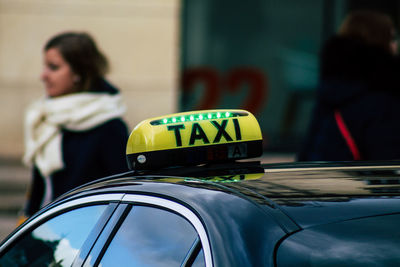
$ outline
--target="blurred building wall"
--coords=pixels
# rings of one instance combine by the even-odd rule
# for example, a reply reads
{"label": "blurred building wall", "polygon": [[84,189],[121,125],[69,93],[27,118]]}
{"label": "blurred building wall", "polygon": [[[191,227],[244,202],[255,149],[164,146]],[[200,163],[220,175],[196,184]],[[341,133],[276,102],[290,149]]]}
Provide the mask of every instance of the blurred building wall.
{"label": "blurred building wall", "polygon": [[42,48],[45,42],[56,33],[68,30],[88,31],[95,38],[100,48],[107,56],[111,64],[111,71],[108,77],[110,81],[120,88],[128,108],[126,119],[131,128],[143,119],[176,111],[176,97],[179,57],[178,39],[179,0],[71,0],[67,1],[41,0],[0,0],[0,150],[0,158],[20,158],[23,152],[23,120],[24,110],[30,102],[45,93],[39,77],[42,67]]}

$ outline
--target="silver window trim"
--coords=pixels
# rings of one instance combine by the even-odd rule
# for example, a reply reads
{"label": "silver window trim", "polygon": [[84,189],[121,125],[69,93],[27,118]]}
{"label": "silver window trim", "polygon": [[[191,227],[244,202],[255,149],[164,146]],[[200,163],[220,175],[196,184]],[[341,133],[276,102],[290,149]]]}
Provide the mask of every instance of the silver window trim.
{"label": "silver window trim", "polygon": [[123,197],[122,201],[126,201],[131,202],[145,204],[151,204],[157,206],[166,208],[178,213],[187,219],[194,227],[199,235],[203,250],[205,259],[206,266],[213,266],[212,261],[211,250],[210,245],[205,228],[200,220],[191,210],[180,204],[169,200],[153,196],[137,195],[128,194]]}
{"label": "silver window trim", "polygon": [[24,227],[20,229],[9,239],[0,247],[0,253],[11,243],[13,242],[23,234],[31,229],[31,227],[39,222],[55,213],[57,213],[65,209],[71,208],[71,207],[83,204],[92,204],[100,202],[111,201],[121,201],[124,195],[122,192],[117,194],[106,194],[84,197],[80,198],[63,203],[52,208],[27,223]]}

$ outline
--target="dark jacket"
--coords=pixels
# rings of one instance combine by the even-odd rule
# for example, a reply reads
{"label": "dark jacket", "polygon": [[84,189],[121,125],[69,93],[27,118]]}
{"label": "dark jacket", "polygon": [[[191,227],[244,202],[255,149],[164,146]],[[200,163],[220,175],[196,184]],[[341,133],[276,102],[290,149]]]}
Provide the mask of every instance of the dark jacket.
{"label": "dark jacket", "polygon": [[321,52],[320,78],[316,103],[312,116],[310,126],[303,146],[298,156],[299,161],[316,160],[341,161],[354,160],[351,152],[339,130],[333,115],[335,110],[340,111],[347,126],[359,150],[363,160],[381,160],[400,159],[400,110],[399,106],[400,100],[400,68],[398,58],[383,49],[377,47],[366,45],[358,41],[340,37],[335,37],[327,41]]}
{"label": "dark jacket", "polygon": [[[93,180],[110,175],[123,172],[128,171],[125,155],[126,145],[128,137],[128,130],[126,125],[122,119],[117,118],[106,122],[103,124],[86,131],[71,131],[64,129],[62,131],[62,152],[65,168],[54,173],[50,177],[52,188],[52,197],[53,199],[70,190],[78,186]],[[45,189],[44,179],[36,167],[33,167],[33,180],[30,191],[29,200],[25,209],[25,213],[29,216],[38,211],[43,200]],[[97,91],[95,92],[115,94],[119,92],[105,81],[100,81],[95,84]]]}

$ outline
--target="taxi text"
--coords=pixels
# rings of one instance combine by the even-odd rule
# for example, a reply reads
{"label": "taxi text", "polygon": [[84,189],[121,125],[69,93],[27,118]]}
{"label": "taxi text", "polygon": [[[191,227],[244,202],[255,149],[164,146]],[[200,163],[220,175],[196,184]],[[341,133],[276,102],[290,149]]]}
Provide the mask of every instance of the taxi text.
{"label": "taxi text", "polygon": [[[188,144],[190,146],[194,145],[196,140],[200,140],[205,144],[209,144],[211,139],[213,144],[220,143],[223,137],[227,142],[234,141],[233,137],[237,141],[242,140],[241,133],[239,124],[238,119],[233,119],[231,120],[226,119],[221,121],[221,124],[217,121],[206,121],[213,125],[217,130],[215,136],[208,136],[199,123],[195,122],[196,123],[191,124],[191,132]],[[177,147],[181,147],[182,143],[181,130],[185,129],[185,124],[177,124],[168,126],[168,131],[173,131],[174,133]],[[229,134],[226,129],[229,122],[230,120],[234,124],[234,135],[232,137],[233,133]]]}

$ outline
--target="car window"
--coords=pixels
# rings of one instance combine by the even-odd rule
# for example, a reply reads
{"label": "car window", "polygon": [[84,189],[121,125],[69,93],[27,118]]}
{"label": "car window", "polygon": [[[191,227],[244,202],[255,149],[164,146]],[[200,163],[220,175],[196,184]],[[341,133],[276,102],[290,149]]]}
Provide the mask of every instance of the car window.
{"label": "car window", "polygon": [[[194,244],[198,235],[193,226],[185,219],[181,216],[167,210],[145,206],[134,206],[122,224],[120,228],[111,242],[102,259],[99,266],[103,267],[114,266],[180,266],[183,261]],[[202,259],[197,259],[197,262],[201,263]]]}
{"label": "car window", "polygon": [[0,258],[0,267],[27,266],[70,266],[77,255],[81,247],[107,206],[105,205],[94,205],[71,210],[61,214],[47,221],[25,235],[20,239],[14,243],[10,249]]}

